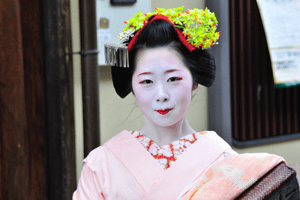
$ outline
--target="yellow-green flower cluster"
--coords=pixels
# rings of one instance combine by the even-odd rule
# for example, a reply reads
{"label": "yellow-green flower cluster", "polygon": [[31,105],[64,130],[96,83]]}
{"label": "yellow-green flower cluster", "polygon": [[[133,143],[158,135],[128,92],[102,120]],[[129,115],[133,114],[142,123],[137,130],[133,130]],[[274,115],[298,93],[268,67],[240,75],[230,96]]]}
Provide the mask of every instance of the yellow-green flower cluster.
{"label": "yellow-green flower cluster", "polygon": [[141,29],[150,17],[154,15],[163,15],[168,17],[170,21],[174,23],[174,26],[178,28],[183,30],[183,34],[187,37],[187,41],[191,44],[197,48],[206,49],[217,43],[218,38],[219,40],[220,32],[216,32],[218,22],[214,13],[207,8],[204,10],[195,8],[191,10],[183,11],[183,7],[178,8],[167,9],[161,8],[156,8],[156,12],[148,13],[144,14],[141,12],[139,12],[130,19],[124,22],[128,25],[123,29],[123,30],[118,39],[122,40],[128,31],[132,33]]}

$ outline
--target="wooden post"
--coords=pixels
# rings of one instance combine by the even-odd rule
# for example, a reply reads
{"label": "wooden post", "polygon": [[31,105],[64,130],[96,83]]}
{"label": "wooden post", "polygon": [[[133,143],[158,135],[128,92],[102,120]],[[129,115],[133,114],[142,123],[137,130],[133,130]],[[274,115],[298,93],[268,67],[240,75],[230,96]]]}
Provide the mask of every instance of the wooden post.
{"label": "wooden post", "polygon": [[[83,114],[84,138],[84,158],[94,149],[100,145],[100,135],[99,96],[99,75],[98,58],[98,54],[82,54],[81,58],[82,90]],[[81,46],[82,52],[97,50],[97,45],[96,10],[96,0],[79,0],[80,10],[80,24],[81,42]]]}
{"label": "wooden post", "polygon": [[49,200],[68,199],[72,199],[72,193],[75,191],[77,183],[76,179],[75,156],[75,142],[74,119],[73,83],[73,72],[72,53],[72,45],[70,27],[70,11],[69,0],[41,0],[42,9],[43,39],[43,65],[45,81],[44,80],[45,88],[46,120],[47,150],[48,190]]}
{"label": "wooden post", "polygon": [[46,194],[47,190],[46,185],[46,163],[47,159],[46,154],[46,142],[45,135],[46,137],[45,112],[44,79],[42,65],[42,40],[41,33],[42,31],[41,26],[39,0],[20,0],[21,18],[21,24],[23,43],[24,76],[25,88],[26,125],[28,144],[28,157],[30,177],[28,184],[29,188],[28,195],[30,200],[41,199],[47,199]]}

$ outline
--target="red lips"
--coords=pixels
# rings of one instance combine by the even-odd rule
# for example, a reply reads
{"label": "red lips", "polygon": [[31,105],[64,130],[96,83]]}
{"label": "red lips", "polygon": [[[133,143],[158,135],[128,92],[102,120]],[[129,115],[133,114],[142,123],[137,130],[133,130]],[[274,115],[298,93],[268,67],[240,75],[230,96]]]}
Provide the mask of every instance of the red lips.
{"label": "red lips", "polygon": [[163,115],[167,114],[170,110],[173,110],[171,109],[166,109],[162,110],[156,110],[159,114]]}

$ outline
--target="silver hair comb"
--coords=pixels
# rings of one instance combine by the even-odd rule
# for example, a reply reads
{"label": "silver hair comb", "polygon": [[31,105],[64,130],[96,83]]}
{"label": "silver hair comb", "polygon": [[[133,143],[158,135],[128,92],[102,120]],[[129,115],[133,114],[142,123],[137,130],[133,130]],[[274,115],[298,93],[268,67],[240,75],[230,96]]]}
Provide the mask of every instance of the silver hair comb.
{"label": "silver hair comb", "polygon": [[120,39],[120,44],[104,44],[105,50],[105,60],[106,64],[113,66],[115,66],[127,68],[129,67],[129,54],[127,46],[124,45],[123,42],[124,43],[130,39],[130,37],[134,37],[133,32],[135,31],[131,30],[126,30],[128,31],[123,32],[118,35],[119,41]]}
{"label": "silver hair comb", "polygon": [[105,52],[105,63],[108,65],[127,68],[129,67],[129,59],[128,50],[127,46],[119,44],[104,44]]}

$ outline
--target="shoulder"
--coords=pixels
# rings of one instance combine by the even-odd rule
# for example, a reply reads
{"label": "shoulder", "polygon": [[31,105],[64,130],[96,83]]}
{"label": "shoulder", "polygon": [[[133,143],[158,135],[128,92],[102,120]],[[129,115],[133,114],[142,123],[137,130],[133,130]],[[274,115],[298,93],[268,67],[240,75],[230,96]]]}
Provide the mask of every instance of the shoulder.
{"label": "shoulder", "polygon": [[119,133],[106,142],[101,146],[98,147],[91,151],[88,155],[83,161],[84,164],[88,166],[91,170],[95,172],[95,171],[100,169],[104,166],[103,165],[107,164],[109,157],[114,157],[114,155],[111,151],[109,147],[111,146],[109,145],[114,145],[114,142],[119,141],[127,137],[131,133],[123,129],[123,131]]}
{"label": "shoulder", "polygon": [[213,145],[210,147],[215,148],[213,147],[220,148],[224,148],[222,149],[227,150],[231,149],[230,145],[214,131],[204,131],[199,133],[202,135],[203,140],[204,140],[211,143]]}
{"label": "shoulder", "polygon": [[206,135],[206,137],[208,137],[213,140],[216,141],[217,144],[223,143],[223,144],[228,147],[227,148],[225,152],[224,150],[223,157],[225,158],[235,155],[239,154],[233,150],[228,143],[221,138],[215,131],[204,131],[202,132],[198,132],[202,135]]}
{"label": "shoulder", "polygon": [[131,138],[131,135],[132,131],[122,130],[124,131],[122,131],[113,137],[103,144],[103,146],[107,146],[108,147],[116,142],[125,140],[130,136]]}
{"label": "shoulder", "polygon": [[98,169],[100,168],[101,163],[103,163],[106,159],[107,154],[109,153],[107,147],[103,146],[100,146],[90,152],[87,157],[83,160],[84,165],[86,165],[94,172]]}

